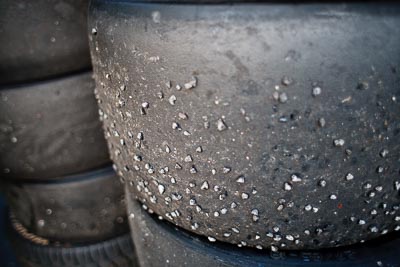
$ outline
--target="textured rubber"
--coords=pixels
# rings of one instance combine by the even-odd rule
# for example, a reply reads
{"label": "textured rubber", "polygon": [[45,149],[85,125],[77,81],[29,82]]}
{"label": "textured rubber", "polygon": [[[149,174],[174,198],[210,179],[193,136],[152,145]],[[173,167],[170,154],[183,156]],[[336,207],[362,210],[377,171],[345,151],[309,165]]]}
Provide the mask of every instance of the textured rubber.
{"label": "textured rubber", "polygon": [[2,0],[0,4],[0,33],[2,41],[0,43],[0,84],[6,84],[36,80],[87,69],[91,67],[88,43],[86,30],[87,26],[87,16],[88,0],[37,0],[33,1],[27,0]]}
{"label": "textured rubber", "polygon": [[134,251],[134,247],[129,234],[127,234],[105,241],[84,246],[74,246],[66,247],[46,246],[38,245],[14,233],[11,242],[21,267],[134,267],[138,266],[136,262],[136,256]]}
{"label": "textured rubber", "polygon": [[207,266],[242,267],[253,266],[276,267],[358,267],[400,267],[400,260],[398,256],[400,252],[400,235],[397,234],[383,240],[370,241],[363,245],[329,249],[317,251],[269,251],[245,248],[239,249],[233,245],[220,242],[210,243],[206,238],[202,238],[182,230],[167,222],[157,220],[156,216],[152,216],[142,209],[137,201],[130,199],[128,206],[131,229],[140,266],[152,267],[175,266]]}
{"label": "textured rubber", "polygon": [[11,211],[16,220],[29,232],[52,241],[77,243],[82,242],[94,242],[107,239],[128,232],[128,225],[126,221],[126,211],[123,188],[119,179],[110,167],[105,169],[59,178],[57,182],[29,183],[15,182],[7,184],[5,188],[8,203]]}
{"label": "textured rubber", "polygon": [[400,77],[400,5],[375,3],[351,4],[314,4],[166,5],[98,0],[92,2],[89,15],[90,42],[101,112],[112,157],[123,177],[131,184],[130,191],[156,213],[179,226],[212,239],[238,244],[245,242],[248,246],[275,247],[282,249],[314,249],[347,245],[374,238],[400,229],[399,199],[400,181]]}
{"label": "textured rubber", "polygon": [[94,169],[109,164],[109,156],[100,122],[98,118],[98,107],[93,93],[94,85],[91,72],[84,73],[53,80],[0,90],[0,161],[1,179],[55,179],[66,175]]}

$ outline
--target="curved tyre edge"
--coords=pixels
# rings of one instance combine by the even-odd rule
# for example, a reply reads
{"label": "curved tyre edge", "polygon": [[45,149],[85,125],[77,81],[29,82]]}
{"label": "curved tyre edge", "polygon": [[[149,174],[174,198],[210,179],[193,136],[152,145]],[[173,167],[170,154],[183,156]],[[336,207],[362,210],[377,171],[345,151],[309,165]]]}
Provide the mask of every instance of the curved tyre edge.
{"label": "curved tyre edge", "polygon": [[[316,251],[280,251],[258,250],[254,248],[238,248],[231,244],[220,242],[211,242],[205,238],[185,231],[164,220],[158,220],[156,215],[145,205],[140,204],[136,199],[128,198],[128,210],[131,233],[136,247],[139,263],[143,266],[156,267],[169,266],[212,266],[237,267],[256,266],[279,267],[334,267],[338,266],[349,267],[375,267],[379,266],[392,267],[400,266],[398,255],[400,251],[400,235],[398,234],[386,239],[360,245]],[[142,207],[146,207],[147,213]]]}

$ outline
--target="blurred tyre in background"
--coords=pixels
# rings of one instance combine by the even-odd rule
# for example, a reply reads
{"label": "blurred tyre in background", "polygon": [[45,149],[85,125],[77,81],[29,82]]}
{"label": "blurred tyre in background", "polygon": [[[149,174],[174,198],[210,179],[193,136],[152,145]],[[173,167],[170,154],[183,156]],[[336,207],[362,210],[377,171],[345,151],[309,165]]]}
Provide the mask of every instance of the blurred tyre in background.
{"label": "blurred tyre in background", "polygon": [[12,228],[11,241],[17,256],[24,266],[34,267],[49,266],[134,266],[135,262],[134,248],[130,239],[126,217],[126,210],[123,191],[119,180],[111,168],[107,168],[74,176],[64,177],[55,182],[39,183],[14,183],[5,188],[12,213]]}
{"label": "blurred tyre in background", "polygon": [[19,252],[19,261],[23,267],[69,267],[73,266],[80,267],[86,267],[109,266],[118,267],[137,266],[135,256],[134,256],[131,238],[129,234],[125,234],[125,235],[101,242],[91,244],[71,246],[53,246],[37,244],[29,239],[25,239],[17,234],[12,232],[14,236],[12,240],[15,251]]}
{"label": "blurred tyre in background", "polygon": [[34,1],[24,0],[2,0],[0,4],[0,33],[2,41],[0,43],[0,84],[7,84],[46,79],[52,77],[90,69],[91,65],[87,37],[87,14],[88,0],[79,1],[75,0],[38,0]]}
{"label": "blurred tyre in background", "polygon": [[94,81],[92,77],[87,32],[87,17],[88,1],[66,0],[46,0],[32,1],[18,0],[0,2],[0,34],[5,42],[0,42],[0,162],[2,189],[5,193],[10,206],[10,238],[20,264],[24,267],[84,267],[107,266],[129,267],[136,266],[134,250],[129,231],[121,182],[110,166],[110,161],[94,94]]}
{"label": "blurred tyre in background", "polygon": [[52,242],[78,243],[85,242],[94,242],[104,240],[127,233],[128,227],[126,220],[126,209],[123,188],[111,167],[73,176],[62,177],[57,182],[25,183],[12,183],[6,188],[7,198],[14,219],[29,232],[35,234]]}
{"label": "blurred tyre in background", "polygon": [[94,83],[91,72],[87,72],[43,82],[26,84],[0,89],[0,123],[1,127],[0,138],[0,144],[2,179],[26,179],[35,180],[56,179],[62,176],[103,167],[110,162],[107,148],[98,115],[98,110],[94,95]]}

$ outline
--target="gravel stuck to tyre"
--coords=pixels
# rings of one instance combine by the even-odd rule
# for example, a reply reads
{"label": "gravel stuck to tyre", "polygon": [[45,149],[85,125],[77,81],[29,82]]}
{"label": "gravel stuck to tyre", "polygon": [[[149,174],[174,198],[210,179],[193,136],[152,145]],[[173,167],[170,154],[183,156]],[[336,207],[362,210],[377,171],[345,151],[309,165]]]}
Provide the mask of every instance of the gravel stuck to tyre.
{"label": "gravel stuck to tyre", "polygon": [[95,242],[108,239],[128,232],[128,226],[126,220],[126,211],[123,188],[121,182],[110,167],[73,176],[61,177],[55,182],[50,181],[37,183],[16,182],[5,185],[7,197],[11,212],[17,221],[29,232],[52,241],[79,243],[80,242]]}
{"label": "gravel stuck to tyre", "polygon": [[34,83],[1,89],[0,94],[0,162],[1,178],[22,180],[20,179],[37,180],[55,179],[67,175],[90,170],[109,164],[109,156],[100,122],[98,118],[98,108],[94,96],[94,83],[91,72],[83,73],[38,83]]}
{"label": "gravel stuck to tyre", "polygon": [[281,249],[315,249],[348,245],[392,233],[400,228],[399,198],[400,182],[400,78],[400,6],[384,4],[266,4],[217,5],[139,4],[133,1],[117,2],[98,0],[92,2],[89,17],[90,41],[101,116],[104,122],[111,155],[120,173],[130,185],[129,191],[156,213],[180,227],[215,240],[261,248],[274,247]]}
{"label": "gravel stuck to tyre", "polygon": [[17,83],[43,79],[89,69],[91,65],[86,31],[87,27],[87,16],[88,0],[37,0],[33,1],[27,0],[2,0],[0,4],[0,32],[2,41],[0,43],[0,84]]}

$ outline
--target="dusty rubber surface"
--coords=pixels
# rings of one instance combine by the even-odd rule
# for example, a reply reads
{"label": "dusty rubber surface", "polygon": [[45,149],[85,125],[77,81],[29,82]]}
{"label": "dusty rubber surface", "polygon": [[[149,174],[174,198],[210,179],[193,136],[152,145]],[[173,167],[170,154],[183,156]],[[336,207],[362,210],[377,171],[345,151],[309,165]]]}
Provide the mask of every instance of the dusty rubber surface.
{"label": "dusty rubber surface", "polygon": [[141,266],[157,267],[166,266],[240,266],[244,267],[251,266],[280,267],[301,267],[305,266],[320,267],[348,266],[359,267],[375,267],[379,266],[392,267],[400,266],[400,262],[398,258],[400,238],[399,234],[387,239],[371,242],[365,244],[341,248],[328,249],[317,251],[269,251],[244,248],[240,249],[233,245],[220,242],[212,243],[208,242],[206,238],[201,238],[191,233],[182,230],[163,220],[158,220],[157,216],[148,214],[152,211],[147,208],[147,213],[136,200],[130,199],[128,203],[129,220],[138,257]]}
{"label": "dusty rubber surface", "polygon": [[126,211],[123,188],[118,178],[110,167],[73,176],[63,177],[56,182],[40,183],[11,183],[4,186],[11,212],[17,221],[23,225],[29,232],[52,241],[77,243],[82,242],[94,242],[107,239],[127,232]]}
{"label": "dusty rubber surface", "polygon": [[264,248],[272,246],[281,249],[314,249],[347,245],[374,238],[399,230],[400,150],[400,93],[399,89],[400,45],[400,8],[396,5],[363,4],[317,5],[269,5],[265,4],[214,6],[137,4],[94,0],[89,13],[90,42],[99,101],[111,155],[120,173],[131,185],[129,191],[156,213],[179,226],[214,240]]}
{"label": "dusty rubber surface", "polygon": [[73,0],[3,0],[0,4],[0,33],[1,37],[0,48],[0,84],[6,84],[36,80],[42,80],[49,77],[89,69],[91,65],[86,31],[87,27],[87,10],[89,1]]}
{"label": "dusty rubber surface", "polygon": [[94,84],[91,71],[48,81],[12,87],[0,90],[0,163],[1,179],[56,179],[62,176],[89,170],[106,165],[110,161],[100,122],[98,118],[98,107],[94,97]]}

